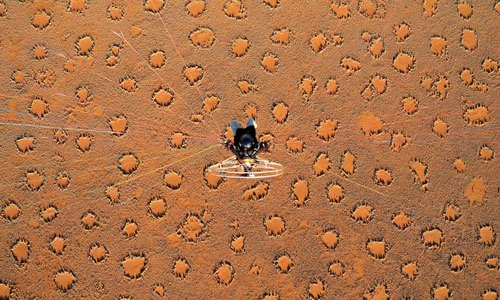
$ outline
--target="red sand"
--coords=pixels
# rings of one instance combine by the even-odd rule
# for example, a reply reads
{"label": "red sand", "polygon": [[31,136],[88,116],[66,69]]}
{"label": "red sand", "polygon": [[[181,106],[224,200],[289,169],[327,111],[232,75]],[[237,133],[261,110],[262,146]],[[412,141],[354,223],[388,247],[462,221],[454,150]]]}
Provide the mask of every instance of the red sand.
{"label": "red sand", "polygon": [[[42,0],[38,1],[0,1],[0,121],[2,166],[0,236],[0,299],[148,299],[152,298],[183,299],[393,299],[410,298],[498,299],[500,277],[497,233],[500,229],[498,132],[500,36],[495,32],[500,18],[499,1],[380,0],[326,1],[235,0],[213,1],[130,1]],[[220,144],[221,135],[231,136],[227,126],[233,117],[243,122],[253,115],[262,139],[274,139],[273,153],[261,156],[284,165],[286,174],[274,179],[225,180],[203,173],[207,166],[231,156]]]}

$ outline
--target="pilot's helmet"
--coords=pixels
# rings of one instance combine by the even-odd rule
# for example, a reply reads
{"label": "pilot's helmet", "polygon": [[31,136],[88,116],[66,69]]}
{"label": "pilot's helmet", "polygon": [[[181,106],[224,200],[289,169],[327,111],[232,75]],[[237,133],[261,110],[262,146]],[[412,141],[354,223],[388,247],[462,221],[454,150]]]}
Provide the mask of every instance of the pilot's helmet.
{"label": "pilot's helmet", "polygon": [[240,147],[245,149],[249,149],[252,148],[254,142],[252,137],[248,134],[244,134],[241,138],[239,142]]}

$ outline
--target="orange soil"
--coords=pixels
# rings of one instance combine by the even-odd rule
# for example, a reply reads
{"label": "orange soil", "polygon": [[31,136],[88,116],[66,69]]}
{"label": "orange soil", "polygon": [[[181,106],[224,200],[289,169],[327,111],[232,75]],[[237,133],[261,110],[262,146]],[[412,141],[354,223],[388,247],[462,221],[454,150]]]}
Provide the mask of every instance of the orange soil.
{"label": "orange soil", "polygon": [[[500,1],[380,0],[327,1],[237,0],[135,1],[37,0],[29,1],[0,1],[0,153],[3,164],[0,198],[0,299],[384,299],[498,299],[500,275],[498,240],[500,207],[499,196],[499,37],[494,29],[500,18]],[[228,124],[234,117],[243,123],[251,116],[257,120],[259,138],[272,141],[271,153],[260,156],[284,164],[284,176],[265,179],[225,179],[207,173],[207,167],[232,155],[220,146],[221,137],[233,138]]]}

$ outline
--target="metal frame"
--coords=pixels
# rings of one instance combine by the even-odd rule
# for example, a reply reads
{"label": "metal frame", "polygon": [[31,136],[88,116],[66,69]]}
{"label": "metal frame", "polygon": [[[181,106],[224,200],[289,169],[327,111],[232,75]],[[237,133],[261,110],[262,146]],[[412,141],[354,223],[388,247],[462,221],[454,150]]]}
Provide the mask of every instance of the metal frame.
{"label": "metal frame", "polygon": [[245,178],[249,179],[277,177],[284,173],[284,169],[281,164],[261,159],[258,156],[248,167],[243,163],[237,160],[238,159],[234,156],[221,162],[208,167],[207,169],[207,173],[215,176],[227,178]]}

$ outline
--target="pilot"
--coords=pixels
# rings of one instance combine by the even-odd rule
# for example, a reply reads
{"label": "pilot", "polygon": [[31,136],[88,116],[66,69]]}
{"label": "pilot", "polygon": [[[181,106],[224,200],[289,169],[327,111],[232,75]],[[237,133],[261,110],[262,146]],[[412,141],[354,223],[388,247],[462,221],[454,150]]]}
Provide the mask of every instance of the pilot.
{"label": "pilot", "polygon": [[255,159],[258,153],[262,151],[265,152],[269,151],[269,146],[268,142],[259,142],[256,137],[256,131],[257,125],[252,117],[247,119],[247,123],[245,128],[242,127],[237,120],[233,119],[230,124],[231,129],[234,136],[234,141],[229,140],[225,142],[226,147],[234,153],[238,160],[242,161],[246,159]]}

